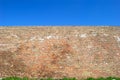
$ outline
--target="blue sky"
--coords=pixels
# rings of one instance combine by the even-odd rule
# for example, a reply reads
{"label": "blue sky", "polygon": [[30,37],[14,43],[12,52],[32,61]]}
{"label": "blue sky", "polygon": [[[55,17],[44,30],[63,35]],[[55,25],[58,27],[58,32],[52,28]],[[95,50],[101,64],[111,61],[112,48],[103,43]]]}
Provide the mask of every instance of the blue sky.
{"label": "blue sky", "polygon": [[82,25],[86,26],[101,25],[116,26],[120,26],[120,0],[0,0],[0,26],[32,26],[36,25],[36,26],[40,25],[40,26],[44,25],[53,26],[58,25],[62,26],[66,25],[77,26],[82,26]]}

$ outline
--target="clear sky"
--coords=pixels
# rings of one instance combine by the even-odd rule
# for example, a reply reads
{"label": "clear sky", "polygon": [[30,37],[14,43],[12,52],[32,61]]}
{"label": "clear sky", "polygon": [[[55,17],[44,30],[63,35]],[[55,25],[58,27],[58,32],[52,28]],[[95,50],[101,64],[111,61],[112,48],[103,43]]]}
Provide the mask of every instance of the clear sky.
{"label": "clear sky", "polygon": [[46,25],[51,26],[58,25],[62,26],[67,25],[76,26],[80,26],[85,25],[83,26],[101,25],[116,26],[120,26],[120,0],[0,0],[0,26],[25,26],[32,26],[37,25],[35,26],[41,25],[39,26]]}

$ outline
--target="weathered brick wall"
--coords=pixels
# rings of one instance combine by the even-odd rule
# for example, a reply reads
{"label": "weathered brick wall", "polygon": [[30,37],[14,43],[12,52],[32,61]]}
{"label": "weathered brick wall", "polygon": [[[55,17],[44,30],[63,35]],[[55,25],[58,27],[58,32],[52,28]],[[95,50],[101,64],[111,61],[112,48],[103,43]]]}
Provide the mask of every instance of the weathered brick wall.
{"label": "weathered brick wall", "polygon": [[9,27],[4,28],[0,27],[0,77],[15,76],[19,76],[24,77],[22,76],[33,77],[53,77],[57,78],[66,77],[74,77],[78,78],[87,77],[97,77],[114,76],[119,77],[120,75],[120,28],[118,27],[28,27],[30,28],[24,27]]}

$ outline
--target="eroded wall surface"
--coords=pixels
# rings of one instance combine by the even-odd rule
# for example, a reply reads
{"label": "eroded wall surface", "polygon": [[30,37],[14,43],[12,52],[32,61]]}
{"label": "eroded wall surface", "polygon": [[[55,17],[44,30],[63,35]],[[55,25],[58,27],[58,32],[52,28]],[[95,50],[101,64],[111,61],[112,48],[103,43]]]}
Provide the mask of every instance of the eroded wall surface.
{"label": "eroded wall surface", "polygon": [[112,76],[119,77],[120,75],[120,28],[118,27],[0,27],[0,77],[16,76],[25,77],[23,76],[32,77],[52,77],[56,78],[69,77],[74,77],[78,78],[87,77],[103,77]]}

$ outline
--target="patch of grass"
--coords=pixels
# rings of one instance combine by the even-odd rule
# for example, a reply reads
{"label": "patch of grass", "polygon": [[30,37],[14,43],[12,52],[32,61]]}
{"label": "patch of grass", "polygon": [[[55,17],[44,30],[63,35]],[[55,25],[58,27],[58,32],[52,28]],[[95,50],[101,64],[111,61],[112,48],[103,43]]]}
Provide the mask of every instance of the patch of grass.
{"label": "patch of grass", "polygon": [[78,80],[75,78],[62,78],[64,79],[60,79],[63,80]]}
{"label": "patch of grass", "polygon": [[[49,78],[43,79],[45,78],[41,79],[43,78],[39,79],[34,79],[36,78],[32,79],[26,77],[22,78],[18,77],[7,77],[0,80],[79,80],[81,79],[71,78],[66,78],[66,77],[61,79],[57,79]],[[98,78],[94,78],[90,77],[91,78],[83,79],[81,80],[120,80],[120,78],[118,77],[108,77],[104,78],[102,77]]]}
{"label": "patch of grass", "polygon": [[17,77],[7,77],[5,78],[1,79],[3,80],[21,80],[21,78]]}

